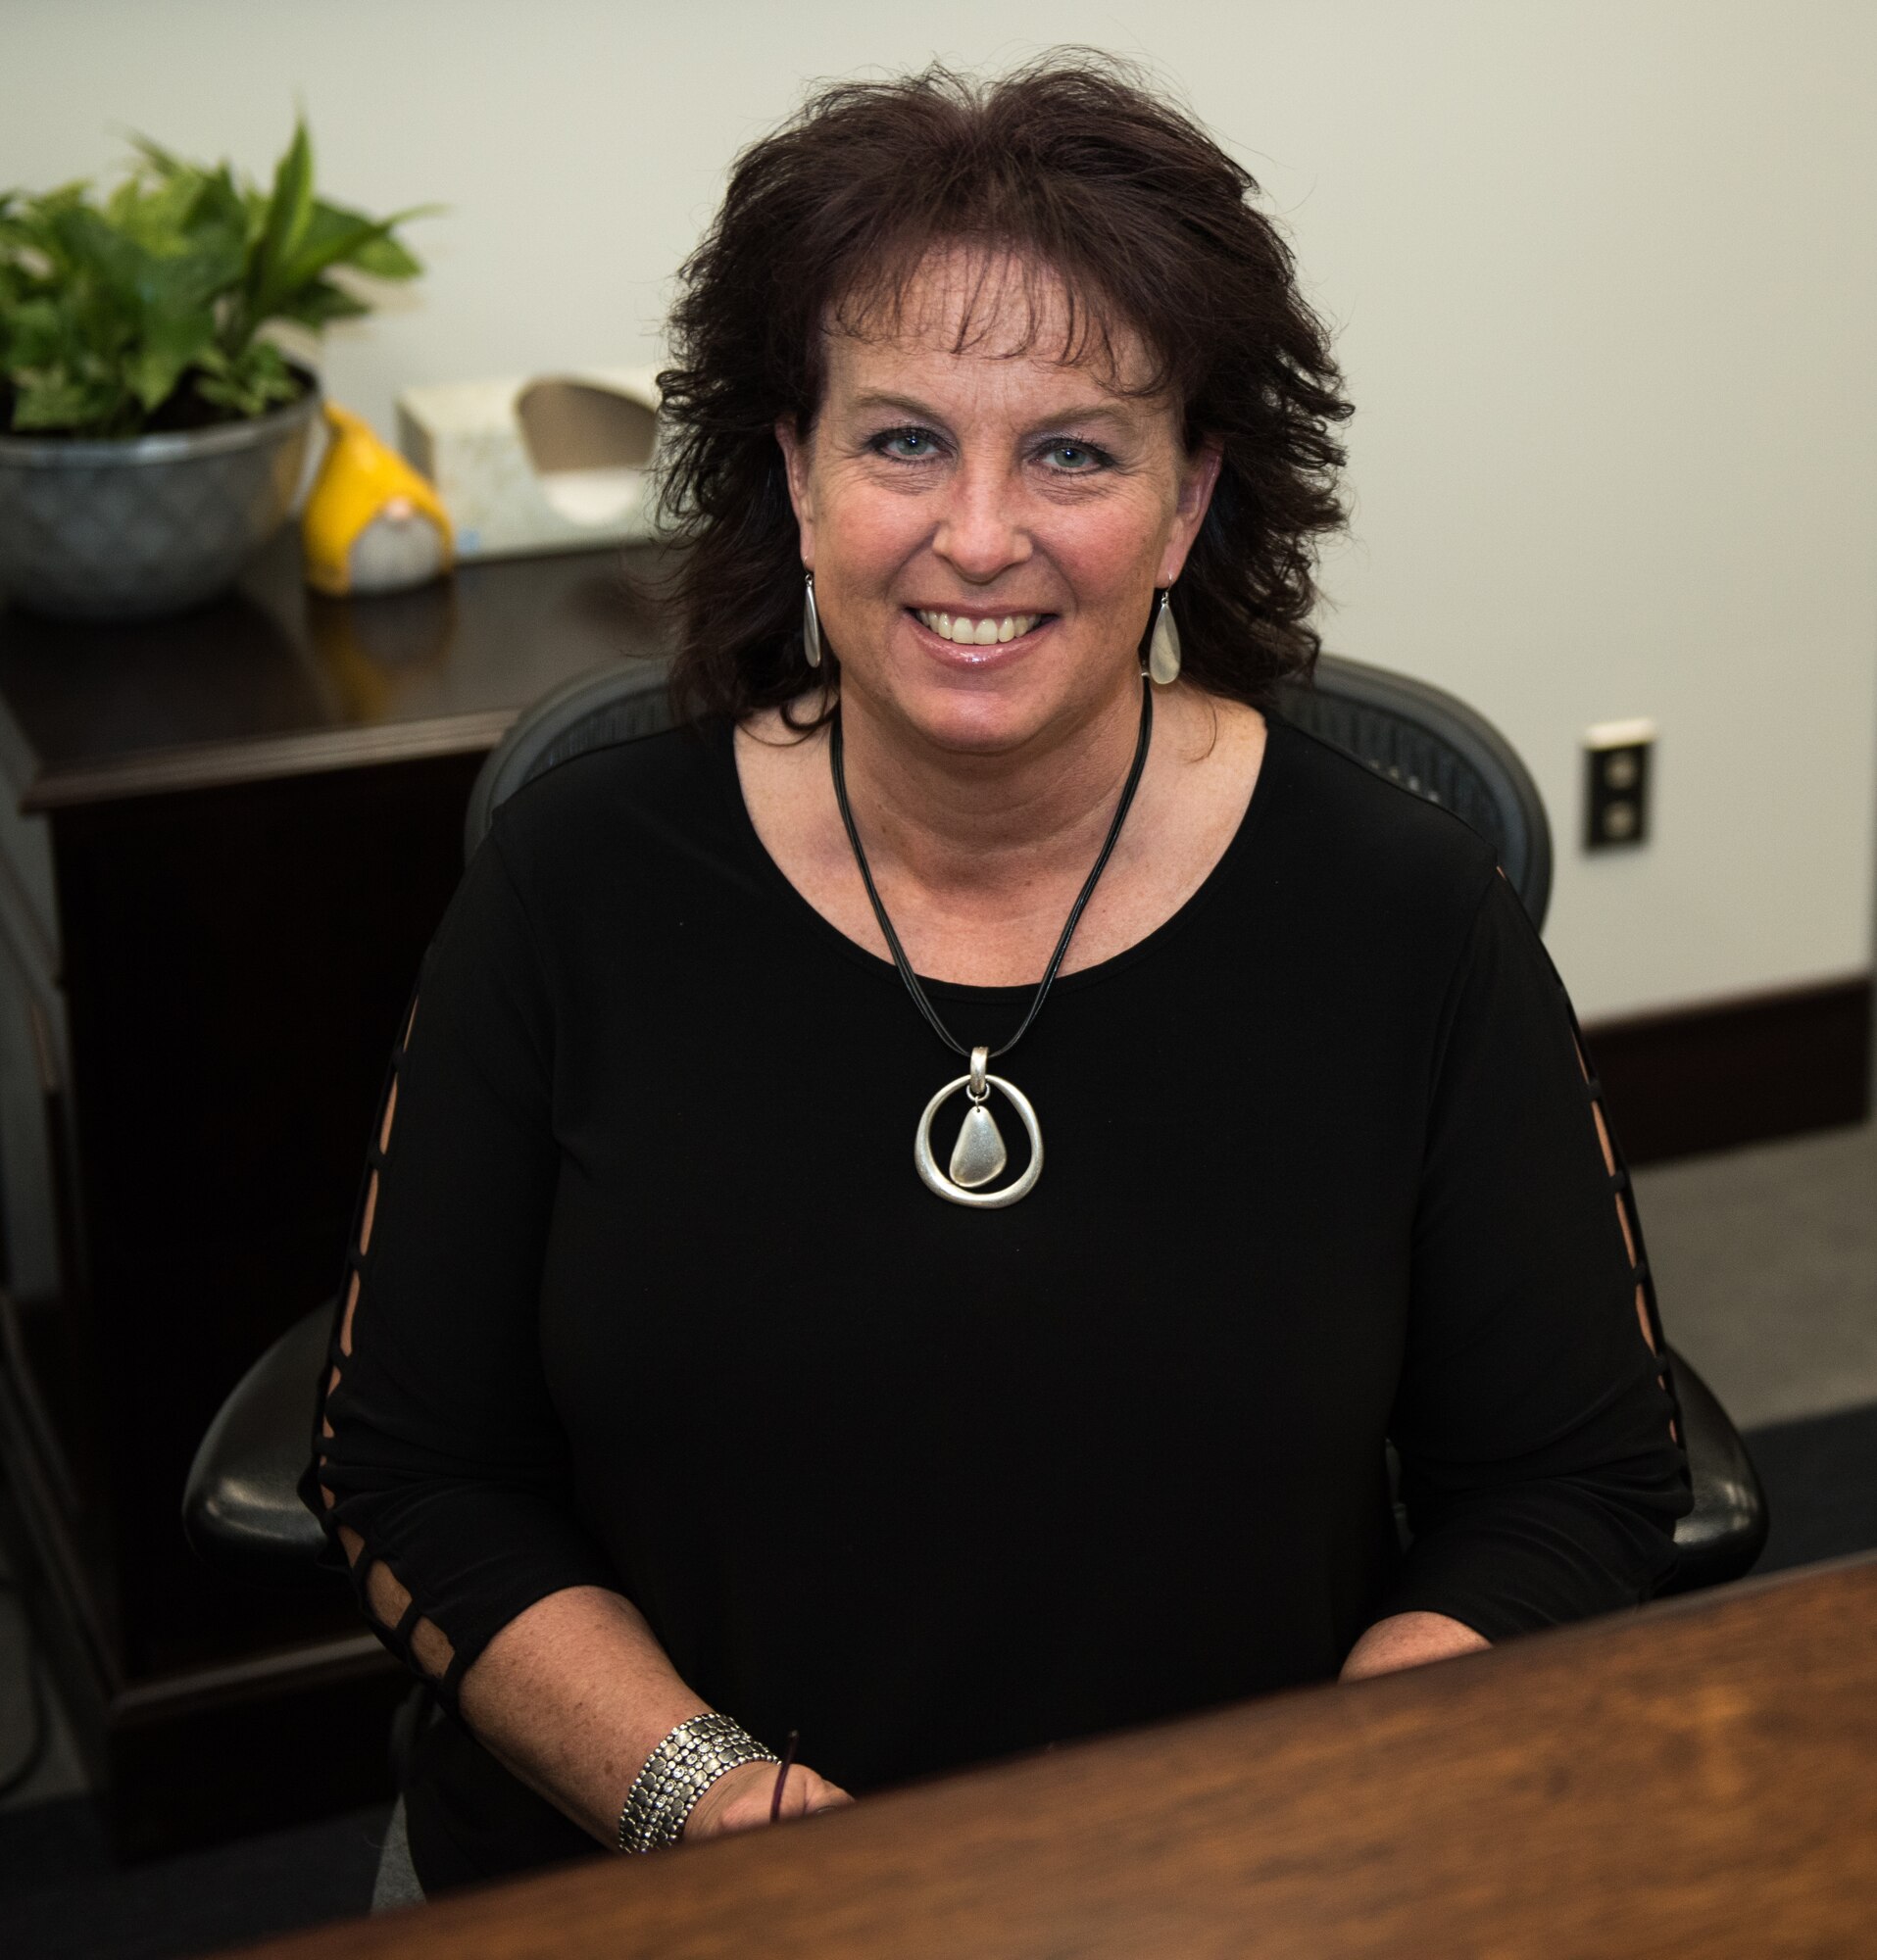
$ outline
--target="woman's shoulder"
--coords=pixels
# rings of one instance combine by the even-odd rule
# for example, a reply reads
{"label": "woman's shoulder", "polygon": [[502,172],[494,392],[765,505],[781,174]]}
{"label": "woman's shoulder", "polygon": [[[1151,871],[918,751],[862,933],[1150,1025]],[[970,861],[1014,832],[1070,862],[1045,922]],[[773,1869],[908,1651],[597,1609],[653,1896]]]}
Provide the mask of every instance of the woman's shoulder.
{"label": "woman's shoulder", "polygon": [[667,825],[682,815],[705,815],[722,803],[730,737],[727,723],[698,721],[650,735],[635,735],[552,761],[502,802],[492,816],[492,826],[512,848],[587,836],[595,825]]}
{"label": "woman's shoulder", "polygon": [[1345,893],[1358,905],[1395,907],[1404,902],[1470,917],[1499,868],[1496,848],[1454,811],[1291,721],[1272,714],[1269,759],[1286,811],[1278,848],[1296,861],[1301,872]]}
{"label": "woman's shoulder", "polygon": [[616,883],[643,870],[667,867],[673,854],[734,848],[734,775],[728,725],[706,721],[598,747],[554,762],[508,797],[493,812],[489,838],[517,880],[529,890],[577,888],[597,876]]}

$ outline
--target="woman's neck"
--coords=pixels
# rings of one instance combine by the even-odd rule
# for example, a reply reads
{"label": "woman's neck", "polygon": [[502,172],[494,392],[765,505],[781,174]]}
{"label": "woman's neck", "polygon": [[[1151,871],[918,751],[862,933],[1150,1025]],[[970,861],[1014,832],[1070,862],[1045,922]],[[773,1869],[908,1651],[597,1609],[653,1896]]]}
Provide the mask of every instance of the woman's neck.
{"label": "woman's neck", "polygon": [[[1138,737],[1139,696],[1129,687],[1072,743],[1039,743],[1019,757],[928,754],[924,745],[893,740],[852,700],[843,715],[850,805],[886,908],[917,971],[930,977],[986,986],[1030,984],[1041,974],[1112,818]],[[1066,973],[1112,956],[1161,924],[1203,883],[1238,826],[1259,772],[1265,737],[1260,714],[1182,685],[1156,691],[1154,737],[1146,768],[1116,848],[1075,934],[1062,969]],[[826,730],[804,741],[772,710],[738,728],[734,753],[744,803],[759,840],[798,894],[840,932],[884,960],[889,956],[864,889],[832,792]]]}
{"label": "woman's neck", "polygon": [[1142,695],[1130,685],[1070,726],[1043,730],[1017,750],[987,754],[940,746],[861,697],[844,699],[842,710],[844,762],[850,803],[875,873],[904,880],[940,903],[957,893],[1000,910],[1000,899],[1020,907],[1067,875],[1083,878],[1107,835],[1139,740]]}

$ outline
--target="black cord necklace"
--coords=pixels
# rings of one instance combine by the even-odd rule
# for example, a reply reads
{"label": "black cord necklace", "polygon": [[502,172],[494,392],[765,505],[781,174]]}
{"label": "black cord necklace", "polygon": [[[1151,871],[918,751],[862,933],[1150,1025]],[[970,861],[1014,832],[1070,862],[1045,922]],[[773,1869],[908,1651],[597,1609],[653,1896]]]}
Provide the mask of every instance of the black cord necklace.
{"label": "black cord necklace", "polygon": [[[845,781],[842,725],[838,707],[832,716],[829,745],[830,764],[837,805],[870,903],[901,978],[925,1020],[950,1049],[969,1059],[969,1072],[945,1085],[926,1105],[915,1134],[914,1157],[919,1176],[934,1193],[958,1204],[986,1208],[1005,1207],[1028,1194],[1040,1176],[1044,1152],[1034,1106],[1009,1080],[988,1073],[988,1061],[1011,1051],[1034,1022],[1067,951],[1079,921],[1113,852],[1140,782],[1149,752],[1153,722],[1152,688],[1144,674],[1139,730],[1133,760],[1104,844],[1075,901],[1029,1007],[1013,1034],[998,1048],[966,1047],[946,1028],[914,972],[881,900],[853,816]],[[997,1088],[1016,1110],[1028,1136],[1031,1159],[1022,1174],[1007,1187],[991,1193],[978,1189],[1000,1176],[1009,1160],[1005,1144],[986,1103],[991,1087]],[[950,1158],[949,1175],[937,1166],[930,1141],[931,1122],[942,1104],[963,1087],[970,1103]]]}

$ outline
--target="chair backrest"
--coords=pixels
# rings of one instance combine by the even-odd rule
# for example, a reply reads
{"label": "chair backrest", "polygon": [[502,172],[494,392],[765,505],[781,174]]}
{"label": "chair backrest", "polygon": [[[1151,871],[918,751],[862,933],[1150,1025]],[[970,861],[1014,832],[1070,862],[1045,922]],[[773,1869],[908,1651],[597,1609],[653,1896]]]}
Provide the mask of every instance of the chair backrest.
{"label": "chair backrest", "polygon": [[1419,796],[1452,810],[1497,849],[1500,862],[1536,926],[1543,930],[1553,874],[1550,825],[1535,782],[1514,750],[1491,723],[1462,702],[1428,683],[1338,657],[1322,656],[1316,665],[1314,686],[1284,689],[1281,710],[1287,719],[1327,741]]}
{"label": "chair backrest", "polygon": [[577,677],[531,705],[519,716],[480,768],[471,790],[465,821],[465,862],[473,857],[500,804],[530,780],[556,764],[595,749],[660,732],[673,724],[667,689],[667,663],[662,661],[635,661]]}
{"label": "chair backrest", "polygon": [[[1515,752],[1492,724],[1462,702],[1426,682],[1327,655],[1317,662],[1314,686],[1284,690],[1283,715],[1424,798],[1451,809],[1496,848],[1502,864],[1535,923],[1542,928],[1549,900],[1552,860],[1549,823],[1536,785]],[[501,802],[538,774],[572,756],[666,729],[672,721],[663,662],[637,662],[579,677],[535,704],[519,717],[477,774],[466,816],[465,857],[472,857]]]}

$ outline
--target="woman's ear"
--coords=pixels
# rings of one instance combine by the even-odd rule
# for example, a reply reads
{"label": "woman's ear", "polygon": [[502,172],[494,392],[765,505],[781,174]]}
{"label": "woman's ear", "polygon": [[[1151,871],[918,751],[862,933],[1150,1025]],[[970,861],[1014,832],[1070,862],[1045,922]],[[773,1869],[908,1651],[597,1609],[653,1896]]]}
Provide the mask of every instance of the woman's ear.
{"label": "woman's ear", "polygon": [[1162,564],[1160,584],[1169,586],[1177,580],[1209,509],[1222,465],[1222,445],[1216,437],[1207,437],[1183,459],[1179,480],[1174,522]]}
{"label": "woman's ear", "polygon": [[810,479],[810,445],[801,435],[794,417],[782,416],[774,424],[774,434],[783,456],[788,488],[800,534],[803,564],[813,569],[813,503]]}

